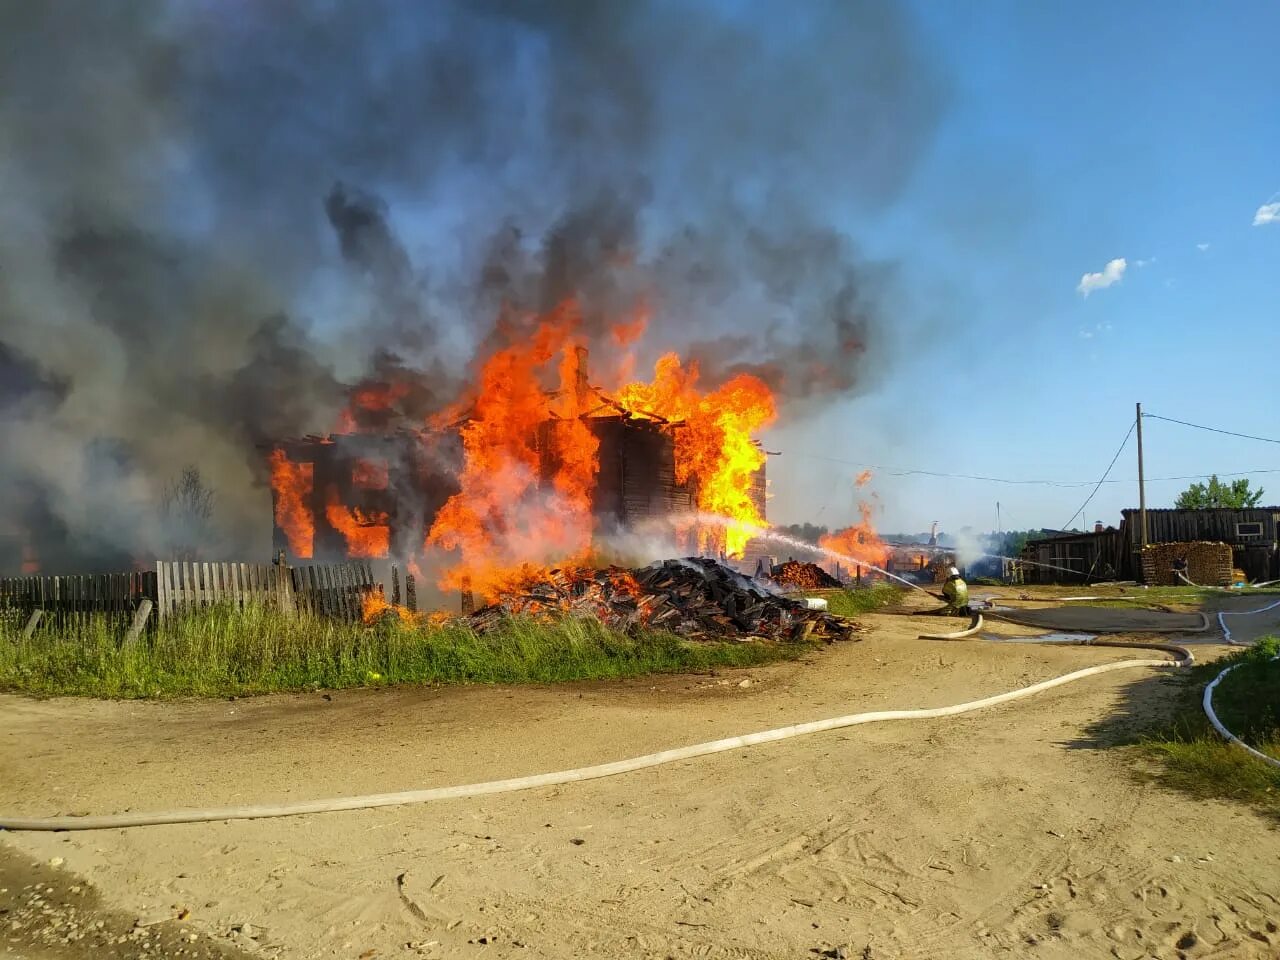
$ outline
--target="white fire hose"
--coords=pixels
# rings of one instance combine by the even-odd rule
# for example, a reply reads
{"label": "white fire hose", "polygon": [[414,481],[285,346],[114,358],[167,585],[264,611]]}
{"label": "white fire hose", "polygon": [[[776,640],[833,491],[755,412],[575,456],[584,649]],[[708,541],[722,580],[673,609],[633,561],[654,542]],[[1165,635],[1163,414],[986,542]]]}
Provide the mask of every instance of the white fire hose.
{"label": "white fire hose", "polygon": [[1225,622],[1225,616],[1250,616],[1267,612],[1280,606],[1280,600],[1267,606],[1251,611],[1223,611],[1218,613],[1218,621],[1223,632],[1226,643],[1230,645],[1248,645],[1246,644],[1237,644]]}
{"label": "white fire hose", "polygon": [[968,628],[960,631],[948,633],[920,634],[919,639],[948,640],[962,640],[973,636],[983,629],[985,619],[979,614],[975,613]]}
{"label": "white fire hose", "polygon": [[[1231,672],[1242,665],[1238,663],[1226,668],[1206,687],[1202,702],[1203,709],[1212,726],[1225,740],[1247,751],[1255,757],[1272,766],[1280,768],[1280,761],[1250,746],[1233,733],[1222,723],[1214,710],[1212,700],[1214,691],[1222,680]],[[1237,644],[1225,622],[1225,616],[1248,616],[1260,614],[1280,607],[1280,600],[1267,606],[1251,611],[1223,611],[1218,613],[1218,620],[1223,632],[1226,644],[1248,646],[1248,644]],[[1280,660],[1280,655],[1271,660]]]}
{"label": "white fire hose", "polygon": [[[279,817],[421,803],[519,791],[608,777],[724,752],[874,722],[952,717],[1020,699],[1088,677],[1134,667],[1181,668],[1193,663],[1192,654],[1183,647],[1160,643],[1136,643],[1094,640],[1091,645],[1151,649],[1173,654],[1178,659],[1134,659],[1092,666],[1008,692],[946,707],[866,712],[768,730],[663,751],[629,759],[537,775],[447,787],[266,805],[160,811],[97,816],[28,818],[0,816],[0,830],[59,831],[108,829],[154,825]],[[982,628],[979,616],[969,633]]]}

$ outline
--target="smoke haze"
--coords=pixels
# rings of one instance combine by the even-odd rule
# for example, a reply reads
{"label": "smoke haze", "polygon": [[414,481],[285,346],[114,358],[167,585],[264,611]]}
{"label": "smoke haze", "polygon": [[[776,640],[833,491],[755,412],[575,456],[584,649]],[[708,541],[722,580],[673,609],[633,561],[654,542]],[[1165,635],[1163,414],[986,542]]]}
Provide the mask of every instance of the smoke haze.
{"label": "smoke haze", "polygon": [[366,380],[414,381],[405,412],[419,418],[454,396],[482,346],[520,331],[494,328],[501,309],[542,310],[577,295],[588,339],[604,344],[616,321],[644,310],[650,318],[640,360],[677,348],[700,360],[707,383],[743,370],[757,373],[779,394],[784,416],[863,385],[887,323],[880,306],[895,266],[866,262],[830,217],[882,210],[902,190],[929,144],[944,103],[943,86],[908,14],[896,3],[706,4],[569,0],[276,4],[183,0],[106,4],[0,0],[0,535],[31,541],[46,571],[105,569],[172,549],[156,503],[185,466],[193,463],[216,493],[213,556],[261,557],[270,547],[271,516],[261,445],[279,437],[333,429],[350,387]]}

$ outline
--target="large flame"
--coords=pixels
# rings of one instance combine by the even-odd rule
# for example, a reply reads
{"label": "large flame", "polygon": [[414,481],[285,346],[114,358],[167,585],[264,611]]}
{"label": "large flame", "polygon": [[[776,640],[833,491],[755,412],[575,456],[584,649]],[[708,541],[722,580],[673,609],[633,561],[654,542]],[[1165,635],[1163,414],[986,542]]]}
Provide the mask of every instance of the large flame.
{"label": "large flame", "polygon": [[271,471],[271,483],[274,495],[275,525],[284,532],[290,552],[295,558],[308,559],[313,556],[314,522],[309,503],[312,495],[314,476],[314,463],[296,463],[290,460],[281,448],[272,449],[268,459]]}
{"label": "large flame", "polygon": [[859,503],[860,522],[822,537],[819,542],[820,546],[841,553],[861,563],[882,568],[886,566],[891,554],[891,548],[882,542],[877,534],[871,521],[872,508],[867,502]]}
{"label": "large flame", "polygon": [[[766,455],[753,436],[776,419],[775,399],[766,384],[752,375],[739,374],[715,390],[703,394],[698,388],[699,370],[696,361],[685,365],[675,353],[668,353],[658,360],[651,383],[633,383],[619,389],[617,399],[634,415],[674,422],[677,482],[695,482],[699,510],[728,519],[721,546],[729,556],[740,557],[751,535],[750,528],[763,526],[764,520],[752,492],[755,475],[765,463]],[[699,548],[706,551],[715,531],[702,531]]]}
{"label": "large flame", "polygon": [[[420,425],[424,438],[458,434],[463,456],[457,492],[436,512],[425,535],[424,551],[444,551],[452,557],[438,584],[445,590],[469,590],[486,599],[529,582],[550,567],[585,563],[591,552],[595,523],[592,504],[599,472],[599,443],[591,417],[625,415],[650,420],[673,437],[676,481],[692,489],[699,513],[721,518],[719,524],[697,526],[697,551],[740,557],[753,531],[766,524],[757,480],[767,457],[756,436],[776,419],[775,399],[767,383],[743,373],[717,385],[704,386],[698,364],[668,352],[656,362],[651,381],[634,379],[635,348],[648,329],[647,306],[619,320],[607,339],[596,338],[597,369],[606,382],[598,387],[587,383],[582,319],[576,302],[568,301],[541,318],[504,314],[491,338],[492,351],[479,367],[473,389]],[[271,456],[277,520],[297,557],[312,557],[313,526],[306,505],[313,501],[311,464],[293,464],[278,450]],[[346,538],[349,557],[387,556],[392,532],[385,515],[344,504],[335,489],[324,490],[324,518]],[[352,391],[342,422],[343,431],[368,432],[384,429],[392,415],[401,416],[408,389],[403,383],[379,385],[367,381]],[[356,490],[387,490],[386,464],[356,461],[351,482]]]}
{"label": "large flame", "polygon": [[349,508],[341,503],[337,488],[331,485],[326,491],[326,518],[331,526],[342,534],[348,545],[348,557],[369,559],[386,557],[389,553],[391,532],[387,515],[380,511],[366,511],[359,508]]}
{"label": "large flame", "polygon": [[[457,552],[461,562],[444,573],[439,585],[445,589],[469,589],[489,597],[525,579],[540,565],[584,558],[590,548],[592,530],[591,497],[598,468],[598,440],[579,416],[572,389],[557,410],[543,383],[559,354],[571,355],[577,316],[576,305],[567,304],[539,323],[528,342],[498,350],[484,363],[472,403],[460,428],[465,456],[459,491],[438,511],[427,537],[427,545]],[[541,482],[543,464],[552,465],[550,485]]]}

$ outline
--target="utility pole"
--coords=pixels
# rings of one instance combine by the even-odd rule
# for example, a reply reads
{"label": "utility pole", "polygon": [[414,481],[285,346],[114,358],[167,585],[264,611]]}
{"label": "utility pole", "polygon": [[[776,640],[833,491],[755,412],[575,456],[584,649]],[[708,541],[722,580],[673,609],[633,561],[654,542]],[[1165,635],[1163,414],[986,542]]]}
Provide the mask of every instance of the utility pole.
{"label": "utility pole", "polygon": [[996,504],[997,518],[997,534],[1002,532],[1001,528],[1000,511],[1000,504],[998,500]]}
{"label": "utility pole", "polygon": [[1139,493],[1141,532],[1140,547],[1145,548],[1148,544],[1148,526],[1146,508],[1143,451],[1142,422],[1142,414],[1141,403],[1136,403],[1136,419]]}

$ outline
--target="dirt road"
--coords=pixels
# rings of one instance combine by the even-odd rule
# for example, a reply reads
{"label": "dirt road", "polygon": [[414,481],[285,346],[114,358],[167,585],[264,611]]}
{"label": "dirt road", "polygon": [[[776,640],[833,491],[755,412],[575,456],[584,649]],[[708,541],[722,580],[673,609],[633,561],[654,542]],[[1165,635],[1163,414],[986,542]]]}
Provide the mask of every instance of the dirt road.
{"label": "dirt road", "polygon": [[[577,785],[430,805],[293,818],[90,833],[2,835],[0,851],[59,866],[100,892],[105,905],[145,920],[188,908],[184,924],[214,942],[281,957],[528,957],[890,958],[1273,957],[1280,953],[1280,839],[1273,823],[1239,806],[1194,800],[1137,782],[1125,772],[1133,754],[1097,746],[1129,717],[1163,709],[1171,690],[1151,669],[1093,677],[1022,702],[959,718],[865,726]],[[29,816],[256,802],[407,789],[547,771],[859,710],[945,705],[984,696],[1128,654],[1118,650],[918,641],[919,621],[878,615],[864,641],[830,648],[807,661],[729,674],[561,687],[366,691],[182,704],[104,703],[0,698],[0,810]]]}

